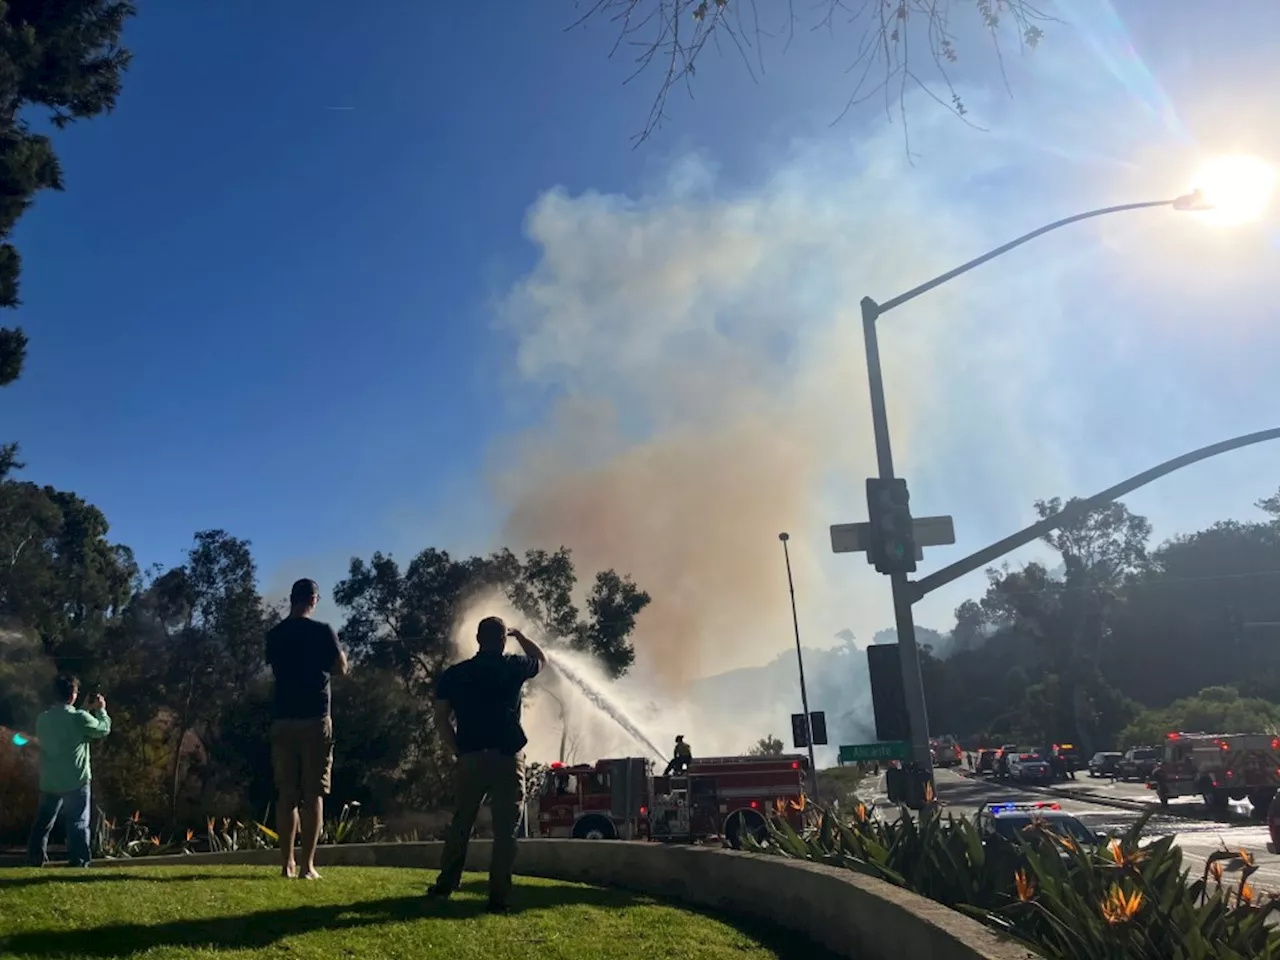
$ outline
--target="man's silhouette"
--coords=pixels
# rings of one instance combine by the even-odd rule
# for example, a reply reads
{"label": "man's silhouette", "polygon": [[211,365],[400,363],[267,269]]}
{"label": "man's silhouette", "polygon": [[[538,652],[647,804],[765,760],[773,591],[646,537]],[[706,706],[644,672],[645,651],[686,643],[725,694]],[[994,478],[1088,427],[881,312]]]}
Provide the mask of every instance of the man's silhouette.
{"label": "man's silhouette", "polygon": [[676,735],[675,740],[674,753],[665,770],[663,775],[684,775],[692,759],[691,747],[684,740],[683,735]]}
{"label": "man's silhouette", "polygon": [[294,857],[294,844],[301,819],[302,879],[320,879],[314,861],[323,819],[323,805],[331,784],[334,739],[331,712],[330,674],[346,675],[349,662],[331,625],[311,619],[320,595],[317,583],[305,578],[292,585],[290,615],[267,633],[266,660],[274,674],[273,724],[271,730],[272,763],[278,793],[277,822],[282,858],[282,876],[299,876]]}
{"label": "man's silhouette", "polygon": [[[524,748],[528,742],[520,723],[522,684],[536,676],[547,662],[545,653],[517,629],[508,630],[500,617],[487,617],[480,622],[477,632],[478,653],[447,669],[436,684],[435,725],[444,747],[457,758],[456,773],[457,808],[446,835],[440,873],[427,892],[428,899],[447,899],[460,884],[470,836],[482,802],[489,797],[494,834],[489,875],[489,911],[502,913],[507,909],[524,797]],[[521,646],[524,656],[503,654],[508,635]]]}

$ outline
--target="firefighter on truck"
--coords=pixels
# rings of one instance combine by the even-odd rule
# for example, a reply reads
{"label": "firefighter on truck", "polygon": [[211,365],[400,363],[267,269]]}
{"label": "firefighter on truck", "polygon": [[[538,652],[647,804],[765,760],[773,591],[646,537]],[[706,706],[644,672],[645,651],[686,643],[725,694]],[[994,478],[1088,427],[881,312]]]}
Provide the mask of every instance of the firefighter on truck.
{"label": "firefighter on truck", "polygon": [[664,776],[685,774],[692,759],[692,753],[690,745],[684,741],[683,735],[676,735],[673,754],[664,771]]}

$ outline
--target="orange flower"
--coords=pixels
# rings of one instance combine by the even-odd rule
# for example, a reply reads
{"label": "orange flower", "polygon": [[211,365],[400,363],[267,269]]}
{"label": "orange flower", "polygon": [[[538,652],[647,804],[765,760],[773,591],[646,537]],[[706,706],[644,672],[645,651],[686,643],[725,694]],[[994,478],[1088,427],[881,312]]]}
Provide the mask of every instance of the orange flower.
{"label": "orange flower", "polygon": [[150,838],[151,844],[156,847],[159,847],[161,842],[159,836],[154,836]]}
{"label": "orange flower", "polygon": [[864,822],[867,818],[867,809],[865,803],[859,802],[855,808],[855,817],[860,822]]}
{"label": "orange flower", "polygon": [[786,813],[787,801],[783,798],[779,797],[775,799],[775,809],[778,816],[782,816]]}
{"label": "orange flower", "polygon": [[1239,858],[1243,861],[1245,866],[1254,866],[1254,860],[1250,853],[1241,847],[1238,851]]}
{"label": "orange flower", "polygon": [[1126,853],[1120,840],[1113,838],[1107,845],[1112,858],[1118,866],[1134,866],[1147,858],[1149,851],[1139,848]]}
{"label": "orange flower", "polygon": [[1215,861],[1209,865],[1209,870],[1215,881],[1221,883],[1223,875],[1223,868],[1220,862]]}
{"label": "orange flower", "polygon": [[1127,896],[1118,885],[1113,885],[1107,897],[1101,904],[1102,917],[1110,924],[1115,925],[1129,920],[1136,914],[1142,905],[1143,899],[1141,893],[1136,891]]}
{"label": "orange flower", "polygon": [[1055,832],[1050,834],[1055,840],[1068,850],[1074,852],[1078,849],[1078,845],[1073,838]]}
{"label": "orange flower", "polygon": [[1015,881],[1017,893],[1019,900],[1023,902],[1028,902],[1034,897],[1035,891],[1034,882],[1029,879],[1024,869],[1019,869],[1015,874]]}
{"label": "orange flower", "polygon": [[790,805],[792,809],[801,812],[805,810],[807,803],[806,797],[802,792],[799,796],[798,801],[792,801]]}
{"label": "orange flower", "polygon": [[140,819],[140,812],[136,810],[132,816],[131,821],[134,823],[138,823]]}
{"label": "orange flower", "polygon": [[186,829],[186,841],[191,842],[193,838],[193,831],[190,829]]}
{"label": "orange flower", "polygon": [[1238,897],[1239,902],[1246,904],[1252,904],[1255,898],[1255,892],[1252,886],[1246,881],[1242,882]]}

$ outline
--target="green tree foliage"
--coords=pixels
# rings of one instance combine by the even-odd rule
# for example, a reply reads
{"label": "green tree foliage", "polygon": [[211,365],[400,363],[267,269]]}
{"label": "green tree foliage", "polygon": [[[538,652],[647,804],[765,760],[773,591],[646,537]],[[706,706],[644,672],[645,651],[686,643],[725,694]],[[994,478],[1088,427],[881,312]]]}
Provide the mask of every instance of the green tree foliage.
{"label": "green tree foliage", "polygon": [[[63,190],[62,172],[49,135],[32,130],[28,117],[33,108],[44,111],[53,128],[60,129],[77,120],[92,118],[114,108],[131,55],[119,45],[125,24],[136,11],[133,3],[114,0],[8,0],[0,5],[0,307],[14,308],[19,305],[20,256],[10,240],[16,223],[42,189]],[[0,328],[0,387],[19,378],[28,342],[21,328]]]}
{"label": "green tree foliage", "polygon": [[778,756],[783,754],[785,747],[783,741],[771,735],[767,735],[747,750],[749,756]]}
{"label": "green tree foliage", "polygon": [[[127,548],[111,543],[103,514],[73,494],[14,480],[0,480],[0,725],[27,731],[48,701],[48,685],[56,668],[79,673],[87,688],[107,692],[115,722],[114,734],[94,747],[98,794],[117,815],[139,810],[153,823],[199,824],[207,814],[263,817],[273,795],[269,748],[271,682],[262,657],[265,633],[281,614],[263,602],[250,543],[219,529],[198,532],[181,566],[141,573]],[[452,784],[431,721],[432,684],[442,668],[467,651],[452,648],[459,621],[483,597],[495,596],[518,609],[525,625],[555,644],[594,654],[614,676],[626,671],[634,656],[629,637],[648,598],[627,576],[602,570],[581,594],[569,551],[531,551],[520,557],[506,549],[485,557],[456,558],[443,551],[427,548],[402,568],[388,555],[352,560],[348,576],[333,591],[347,615],[340,631],[357,664],[351,676],[333,682],[334,710],[342,733],[336,740],[334,794],[376,812],[432,808],[450,799]],[[32,813],[25,809],[0,819],[0,833],[19,838]]]}
{"label": "green tree foliage", "polygon": [[[1118,504],[1076,518],[1046,540],[1063,561],[1056,571],[1034,562],[1017,569],[989,570],[986,595],[959,605],[948,658],[926,657],[923,666],[932,726],[993,743],[1011,739],[1033,743],[1070,739],[1087,749],[1130,747],[1139,725],[1169,730],[1175,717],[1152,715],[1177,700],[1185,708],[1207,684],[1237,687],[1242,703],[1250,698],[1280,700],[1280,522],[1280,493],[1257,503],[1273,519],[1263,522],[1223,522],[1149,549],[1148,523]],[[1243,724],[1266,718],[1245,708],[1221,716],[1221,722]],[[1063,504],[1055,500],[1036,504],[1041,517],[1057,512]]]}
{"label": "green tree foliage", "polygon": [[1161,744],[1169,732],[1229,733],[1234,732],[1280,732],[1280,705],[1257,697],[1244,697],[1232,686],[1215,686],[1202,689],[1193,696],[1181,698],[1162,708],[1144,711],[1120,733],[1120,742],[1127,744]]}

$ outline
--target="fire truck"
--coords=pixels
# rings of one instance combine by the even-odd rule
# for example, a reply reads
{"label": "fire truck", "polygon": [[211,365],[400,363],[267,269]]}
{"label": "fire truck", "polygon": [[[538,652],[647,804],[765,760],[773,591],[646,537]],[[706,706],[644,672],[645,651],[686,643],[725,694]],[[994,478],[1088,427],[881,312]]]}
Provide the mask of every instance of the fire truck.
{"label": "fire truck", "polygon": [[1229,800],[1250,799],[1256,817],[1264,817],[1280,786],[1280,738],[1267,734],[1216,734],[1172,732],[1166,736],[1161,759],[1152,774],[1147,787],[1154,790],[1162,804],[1167,804],[1170,798],[1182,796],[1201,796],[1209,810],[1218,815],[1225,815]]}
{"label": "fire truck", "polygon": [[808,772],[807,758],[801,755],[708,757],[693,759],[682,775],[654,776],[651,762],[642,758],[619,758],[578,765],[551,764],[532,799],[529,819],[536,836],[587,839],[631,839],[689,843],[718,838],[732,847],[740,846],[744,831],[761,840],[767,835],[766,818],[771,815],[783,817],[796,830],[804,829],[805,817],[804,782]]}

